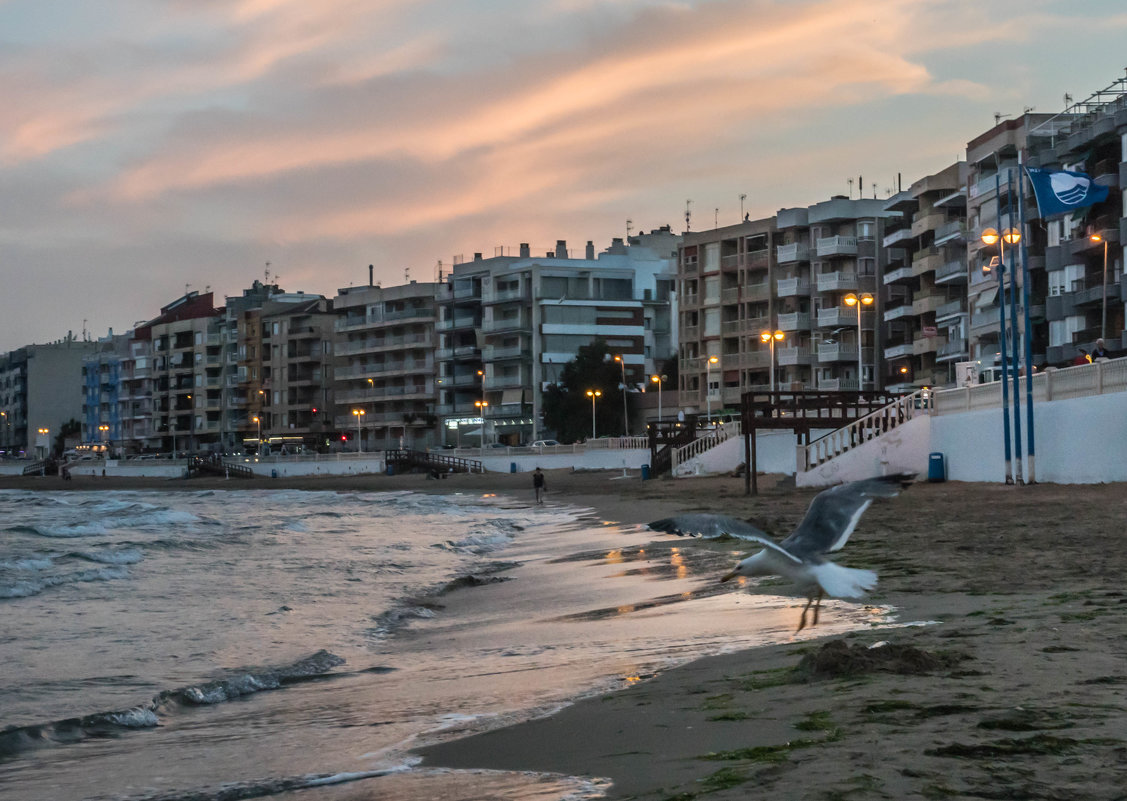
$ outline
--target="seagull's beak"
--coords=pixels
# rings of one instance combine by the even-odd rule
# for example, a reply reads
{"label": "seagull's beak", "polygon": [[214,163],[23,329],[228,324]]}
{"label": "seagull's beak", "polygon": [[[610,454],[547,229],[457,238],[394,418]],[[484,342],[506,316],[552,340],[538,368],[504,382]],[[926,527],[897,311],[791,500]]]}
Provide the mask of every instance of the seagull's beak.
{"label": "seagull's beak", "polygon": [[723,583],[735,578],[739,575],[739,571],[732,571],[723,576],[720,580],[722,584]]}

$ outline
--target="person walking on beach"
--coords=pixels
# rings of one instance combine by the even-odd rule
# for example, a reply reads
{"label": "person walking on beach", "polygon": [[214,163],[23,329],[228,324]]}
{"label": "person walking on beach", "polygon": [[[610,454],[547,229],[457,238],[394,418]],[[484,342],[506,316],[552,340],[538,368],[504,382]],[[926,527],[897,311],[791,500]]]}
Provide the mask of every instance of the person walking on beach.
{"label": "person walking on beach", "polygon": [[537,504],[543,504],[543,493],[545,489],[545,476],[538,465],[532,475],[535,500]]}

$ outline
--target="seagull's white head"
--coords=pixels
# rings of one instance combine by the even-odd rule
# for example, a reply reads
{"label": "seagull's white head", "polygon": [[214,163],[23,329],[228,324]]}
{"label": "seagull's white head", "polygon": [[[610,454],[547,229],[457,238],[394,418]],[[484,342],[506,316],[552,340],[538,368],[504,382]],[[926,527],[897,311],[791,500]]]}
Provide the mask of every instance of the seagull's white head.
{"label": "seagull's white head", "polygon": [[720,582],[726,582],[739,576],[755,576],[774,575],[778,572],[768,564],[768,553],[763,550],[739,562],[733,570],[722,577]]}

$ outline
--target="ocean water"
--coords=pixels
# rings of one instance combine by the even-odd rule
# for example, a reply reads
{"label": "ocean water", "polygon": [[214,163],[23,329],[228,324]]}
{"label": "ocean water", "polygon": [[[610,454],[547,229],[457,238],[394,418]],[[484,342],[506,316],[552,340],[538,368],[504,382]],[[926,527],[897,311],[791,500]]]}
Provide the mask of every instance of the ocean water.
{"label": "ocean water", "polygon": [[[741,552],[739,544],[690,542],[600,520],[590,510],[534,506],[490,496],[279,491],[171,492],[0,492],[0,799],[31,801],[86,799],[209,801],[228,798],[323,799],[547,799],[599,797],[601,781],[525,774],[422,769],[410,748],[548,713],[579,697],[620,687],[692,658],[791,638],[801,601],[722,586],[715,579]],[[816,635],[887,622],[888,609],[829,603]]]}

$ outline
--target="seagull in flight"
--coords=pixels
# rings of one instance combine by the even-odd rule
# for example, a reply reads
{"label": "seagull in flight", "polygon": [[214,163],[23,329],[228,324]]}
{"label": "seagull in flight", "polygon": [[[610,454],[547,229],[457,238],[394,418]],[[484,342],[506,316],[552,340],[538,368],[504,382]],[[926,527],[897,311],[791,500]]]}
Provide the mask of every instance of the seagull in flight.
{"label": "seagull in flight", "polygon": [[813,625],[817,625],[822,597],[858,598],[877,584],[877,575],[874,571],[839,566],[825,557],[844,546],[864,512],[876,498],[894,497],[914,481],[915,474],[902,473],[872,478],[832,487],[815,496],[805,516],[794,531],[780,543],[775,543],[761,531],[747,523],[728,516],[703,513],[681,515],[649,523],[651,529],[678,534],[711,538],[727,535],[759,543],[763,549],[738,563],[733,570],[720,579],[724,583],[738,576],[778,575],[793,580],[807,598],[796,633],[805,628],[808,612],[813,605]]}

